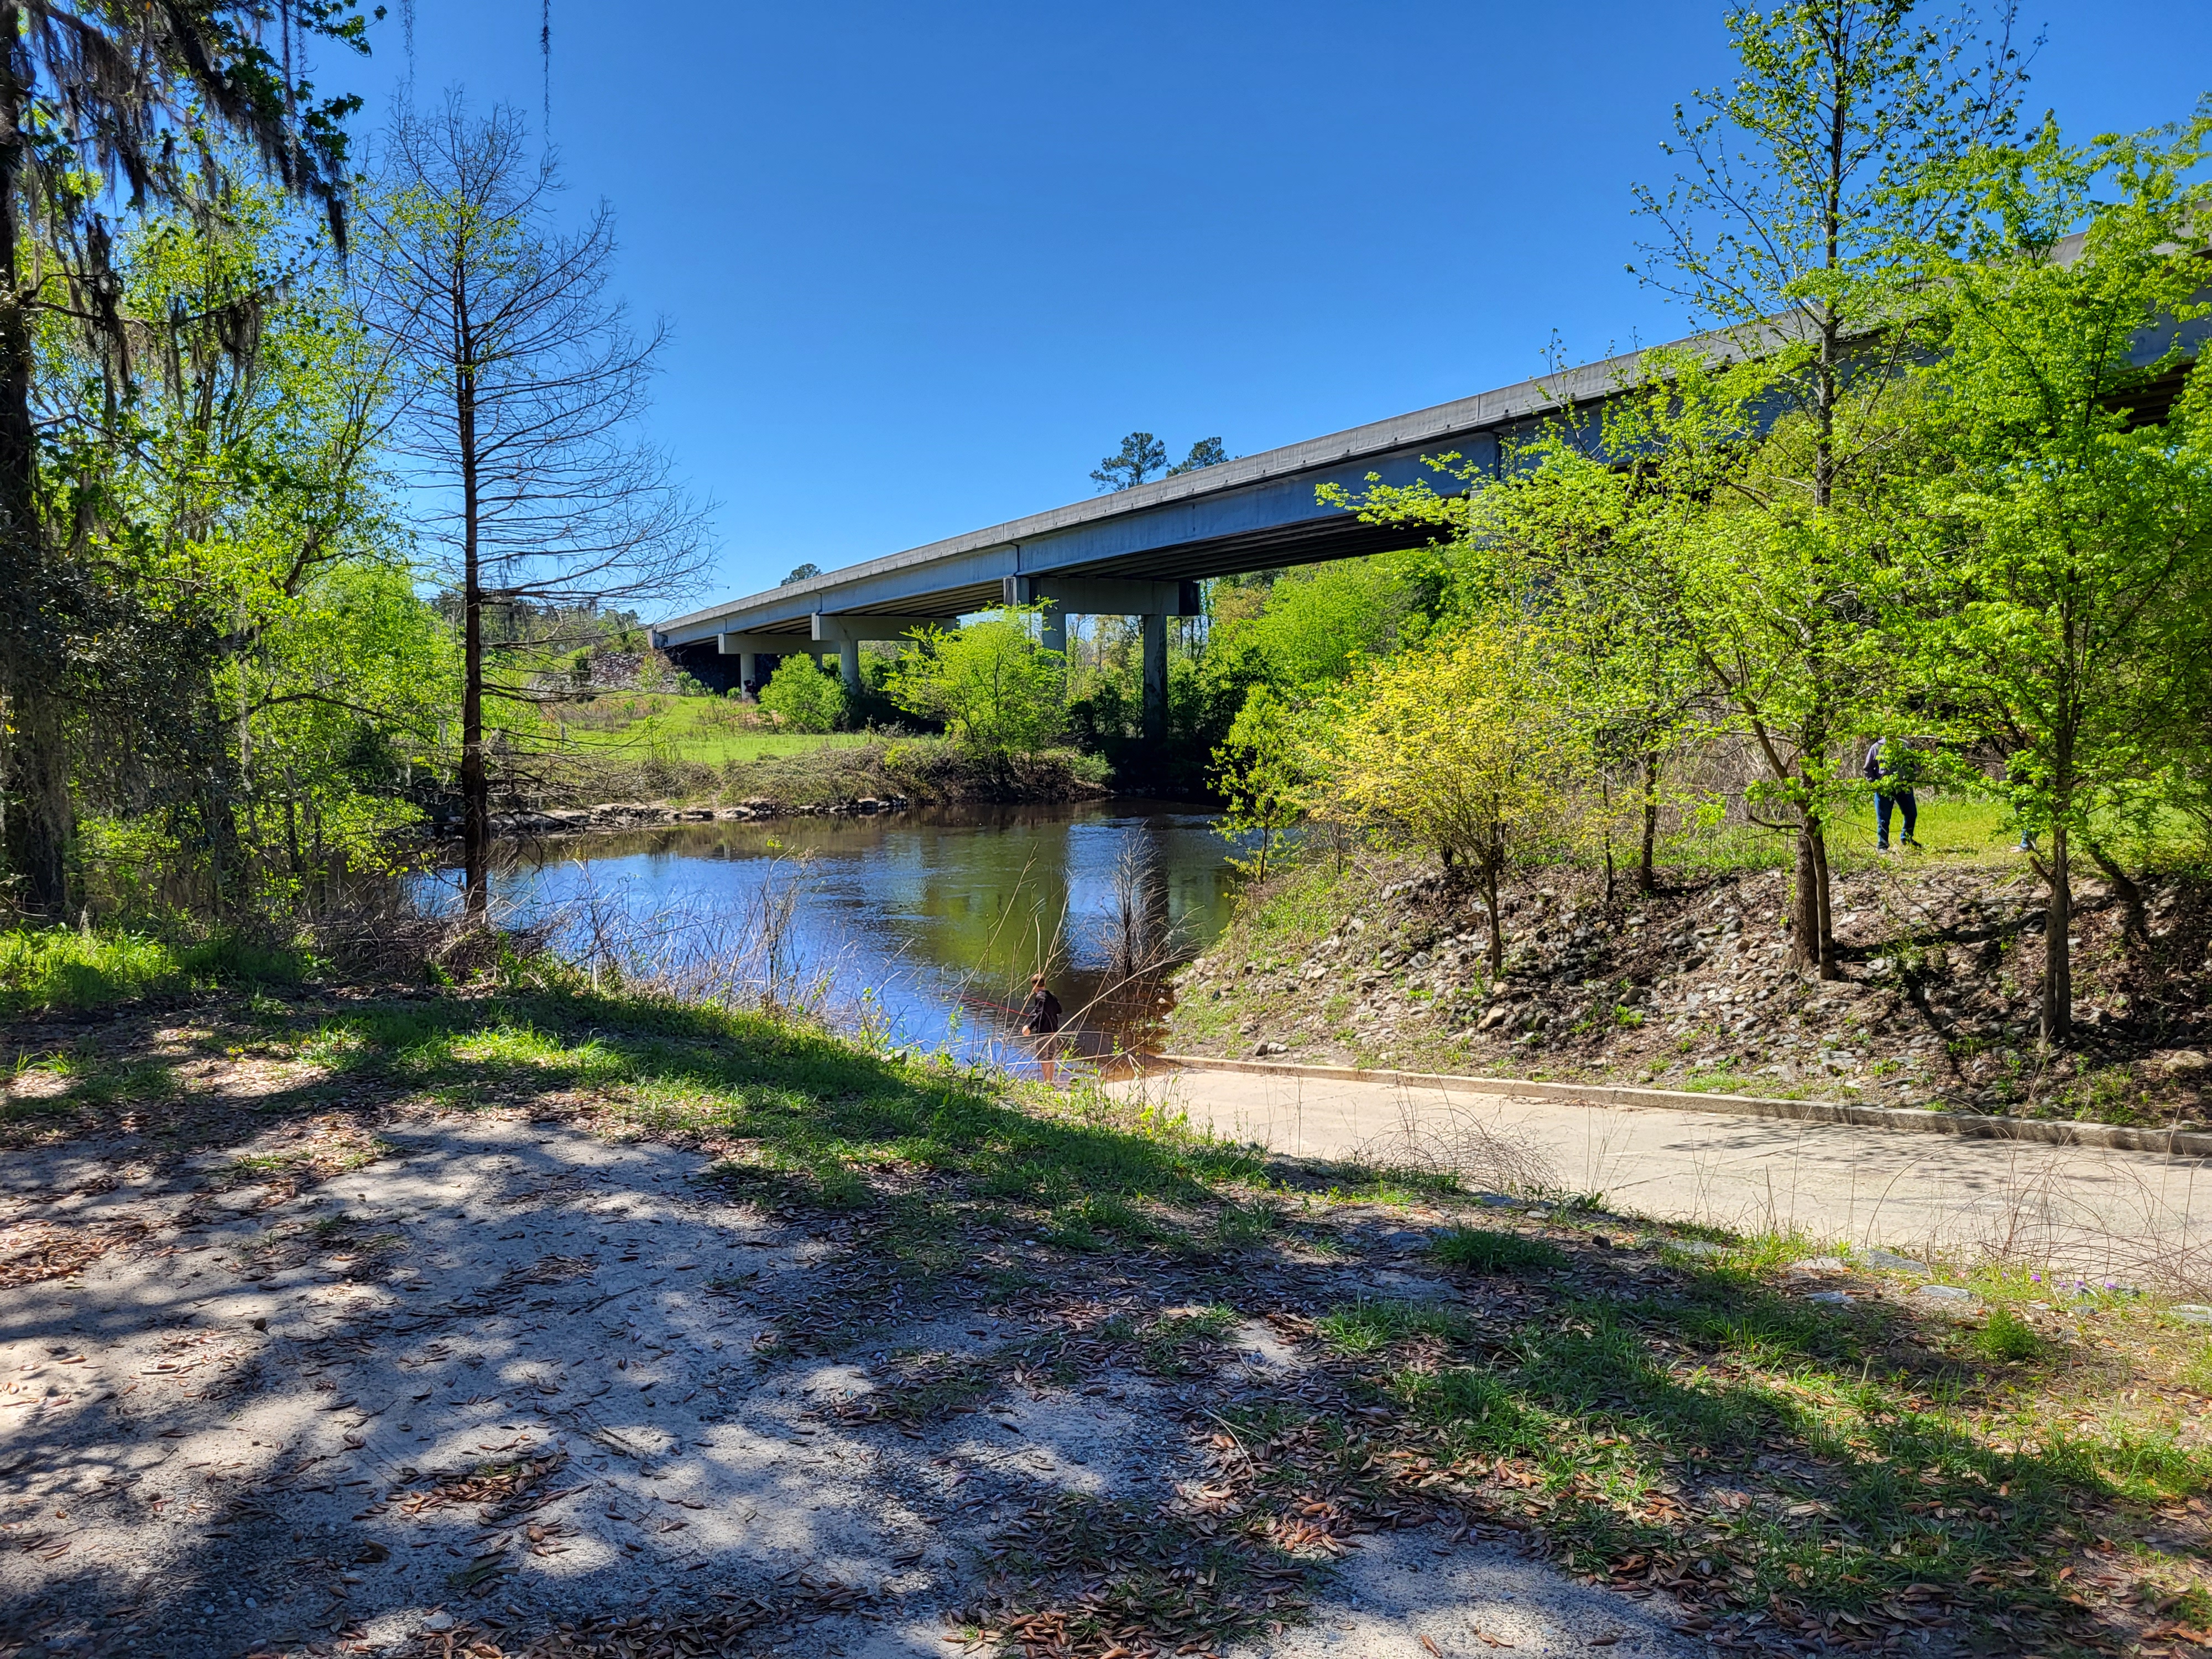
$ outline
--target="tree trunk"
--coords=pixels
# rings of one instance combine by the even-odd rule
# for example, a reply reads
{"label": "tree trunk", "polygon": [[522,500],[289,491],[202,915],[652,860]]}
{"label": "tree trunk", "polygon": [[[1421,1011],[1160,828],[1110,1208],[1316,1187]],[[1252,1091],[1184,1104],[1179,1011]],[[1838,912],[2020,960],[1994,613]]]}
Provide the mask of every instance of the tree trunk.
{"label": "tree trunk", "polygon": [[1502,922],[1498,899],[1498,869],[1494,860],[1484,860],[1480,867],[1480,879],[1491,927],[1488,955],[1491,978],[1493,983],[1503,977]]}
{"label": "tree trunk", "polygon": [[1805,820],[1796,838],[1792,911],[1793,938],[1790,963],[1797,971],[1818,973],[1820,964],[1820,899],[1811,819]]}
{"label": "tree trunk", "polygon": [[1812,821],[1809,835],[1814,864],[1817,957],[1820,978],[1831,981],[1840,980],[1843,976],[1837,957],[1833,936],[1830,873],[1826,854],[1824,830],[1817,818]]}
{"label": "tree trunk", "polygon": [[[29,406],[32,355],[28,321],[17,295],[21,227],[18,204],[24,142],[21,126],[24,91],[4,57],[0,57],[0,690],[7,698],[4,842],[15,903],[27,914],[52,919],[67,915],[66,861],[71,822],[65,730],[65,623],[37,517],[35,444]],[[0,39],[15,41],[22,23],[19,7],[0,5]]]}
{"label": "tree trunk", "polygon": [[1644,803],[1637,888],[1639,895],[1648,897],[1656,891],[1655,856],[1656,831],[1659,814],[1656,798],[1659,758],[1656,750],[1647,752],[1644,757]]}
{"label": "tree trunk", "polygon": [[2071,915],[2069,852],[2067,824],[2063,817],[2054,819],[2047,869],[2050,896],[2045,943],[2045,967],[2040,1026],[2043,1040],[2055,1046],[2067,1043],[2071,1033],[2070,951],[2069,939]]}
{"label": "tree trunk", "polygon": [[464,487],[464,675],[460,779],[463,810],[465,906],[470,918],[480,921],[488,914],[489,789],[483,749],[483,651],[478,536],[480,502],[472,375],[465,368],[457,376],[458,428]]}

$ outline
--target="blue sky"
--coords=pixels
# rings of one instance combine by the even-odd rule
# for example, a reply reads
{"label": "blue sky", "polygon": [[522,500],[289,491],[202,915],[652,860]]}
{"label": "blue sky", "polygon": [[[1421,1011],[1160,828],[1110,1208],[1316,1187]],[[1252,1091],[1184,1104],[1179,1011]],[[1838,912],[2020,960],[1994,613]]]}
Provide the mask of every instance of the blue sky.
{"label": "blue sky", "polygon": [[[720,562],[707,598],[756,591],[807,559],[830,568],[1083,497],[1091,469],[1133,427],[1160,434],[1175,454],[1208,434],[1243,454],[1516,381],[1538,371],[1553,331],[1573,360],[1682,333],[1680,314],[1623,271],[1636,237],[1629,186],[1668,175],[1659,149],[1675,100],[1727,72],[1718,3],[1249,3],[758,4],[742,0],[552,0],[551,131],[578,206],[604,196],[619,216],[622,292],[675,328],[652,434],[715,509]],[[2046,33],[2029,96],[2079,134],[2181,118],[2212,82],[2212,8],[2197,0],[2047,0],[2024,17]],[[539,0],[417,0],[415,84],[540,111]],[[364,92],[374,124],[407,69],[396,0],[368,64],[325,61],[325,81]]]}

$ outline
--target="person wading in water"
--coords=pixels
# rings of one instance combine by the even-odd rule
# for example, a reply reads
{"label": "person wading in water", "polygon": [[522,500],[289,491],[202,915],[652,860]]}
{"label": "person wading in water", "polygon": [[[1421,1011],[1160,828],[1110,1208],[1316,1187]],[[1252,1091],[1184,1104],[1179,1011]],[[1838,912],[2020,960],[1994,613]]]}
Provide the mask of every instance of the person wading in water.
{"label": "person wading in water", "polygon": [[1021,1036],[1039,1037],[1038,1054],[1042,1077],[1048,1085],[1054,1080],[1056,1051],[1063,1011],[1060,1001],[1047,987],[1043,973],[1033,974],[1030,994],[1021,1011]]}

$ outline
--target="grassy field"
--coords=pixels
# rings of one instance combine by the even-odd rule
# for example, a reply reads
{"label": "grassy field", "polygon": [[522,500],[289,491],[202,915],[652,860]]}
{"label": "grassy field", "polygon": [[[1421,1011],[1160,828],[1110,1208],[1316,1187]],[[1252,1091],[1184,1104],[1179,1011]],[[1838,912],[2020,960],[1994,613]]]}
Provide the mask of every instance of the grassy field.
{"label": "grassy field", "polygon": [[[2001,803],[1982,798],[1942,794],[1924,788],[1917,793],[1918,853],[1899,849],[1907,858],[1993,866],[2024,863],[2017,849],[2017,833]],[[1661,840],[1657,862],[1697,875],[1789,867],[1795,853],[1790,836],[1751,824],[1729,824],[1708,829],[1688,828]],[[1832,867],[1838,871],[1870,868],[1888,856],[1876,850],[1876,817],[1871,803],[1850,808],[1830,826],[1827,840]],[[1893,821],[1893,839],[1901,832],[1900,818]]]}
{"label": "grassy field", "polygon": [[613,694],[559,711],[556,731],[567,743],[584,750],[659,752],[676,761],[717,766],[783,757],[866,741],[858,733],[811,734],[778,730],[756,707],[728,698],[635,692]]}
{"label": "grassy field", "polygon": [[[2207,1556],[2212,1353],[2204,1328],[2150,1298],[1991,1270],[1936,1301],[1891,1261],[1805,1261],[1804,1241],[1713,1234],[1523,1194],[1516,1204],[1364,1170],[1273,1161],[1098,1096],[1017,1085],[748,1014],[592,994],[555,969],[446,996],[226,995],[183,1017],[9,1034],[17,1066],[4,1135],[15,1158],[130,1127],[152,1165],[206,1170],[230,1146],[240,1176],[309,1190],[375,1161],[477,1113],[697,1149],[716,1161],[709,1182],[816,1243],[775,1285],[732,1285],[725,1328],[765,1402],[829,1362],[859,1366],[873,1385],[822,1418],[897,1480],[957,1458],[984,1409],[1146,1411],[1156,1456],[1205,1473],[1128,1500],[1053,1490],[945,1521],[951,1554],[937,1604],[955,1633],[1071,1656],[1212,1650],[1303,1619],[1363,1535],[1420,1528],[1438,1554],[1510,1538],[1626,1600],[1659,1595],[1680,1628],[1721,1640],[1802,1650],[2176,1653],[2212,1624]],[[554,1652],[574,1592],[551,1573],[500,1582],[499,1650]],[[351,1581],[357,1611],[395,1593],[374,1566]],[[1290,1358],[1256,1370],[1238,1352],[1257,1331]],[[968,1324],[1001,1334],[979,1348],[945,1339]],[[289,1123],[303,1135],[297,1156],[264,1148]],[[415,1248],[403,1228],[384,1247],[397,1263]],[[745,1583],[741,1550],[714,1581]]]}

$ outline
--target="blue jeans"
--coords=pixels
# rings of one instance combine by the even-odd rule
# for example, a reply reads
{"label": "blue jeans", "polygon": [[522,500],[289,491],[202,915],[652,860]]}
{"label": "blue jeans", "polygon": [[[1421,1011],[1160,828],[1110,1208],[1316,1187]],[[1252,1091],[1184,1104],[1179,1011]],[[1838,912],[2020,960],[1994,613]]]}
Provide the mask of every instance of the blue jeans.
{"label": "blue jeans", "polygon": [[1893,804],[1902,811],[1902,839],[1912,841],[1917,817],[1917,805],[1912,790],[1901,788],[1887,793],[1876,793],[1878,847],[1887,847],[1889,843]]}

